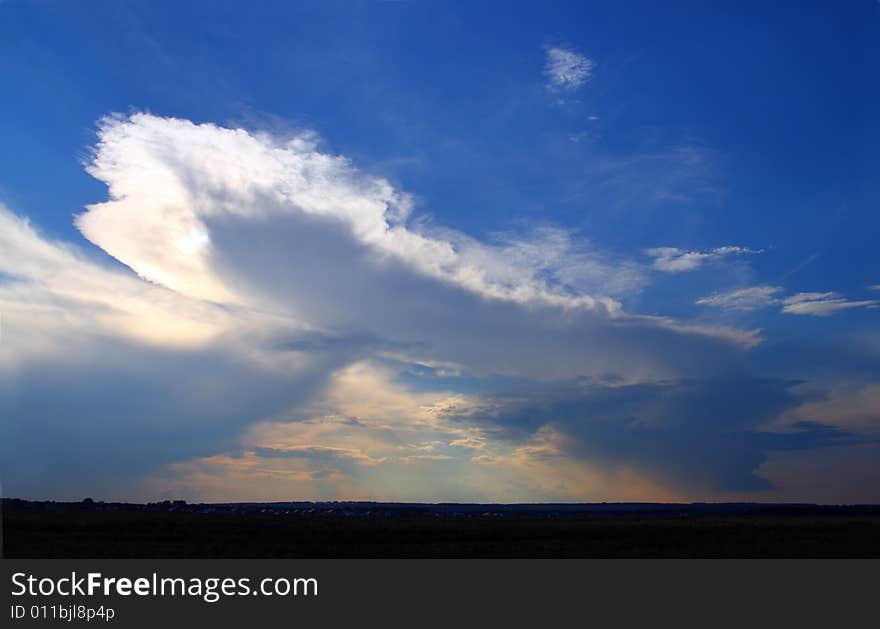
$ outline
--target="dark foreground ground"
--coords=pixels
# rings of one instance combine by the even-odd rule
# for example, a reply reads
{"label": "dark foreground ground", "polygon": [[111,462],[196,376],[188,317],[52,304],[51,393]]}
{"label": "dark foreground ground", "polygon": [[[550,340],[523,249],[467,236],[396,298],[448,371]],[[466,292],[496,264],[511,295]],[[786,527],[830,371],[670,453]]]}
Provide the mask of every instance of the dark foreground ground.
{"label": "dark foreground ground", "polygon": [[186,505],[182,503],[135,505],[92,503],[45,503],[5,500],[3,506],[3,555],[7,557],[290,557],[853,557],[880,557],[880,507],[818,507],[811,505],[396,505],[361,503],[279,503],[260,505]]}

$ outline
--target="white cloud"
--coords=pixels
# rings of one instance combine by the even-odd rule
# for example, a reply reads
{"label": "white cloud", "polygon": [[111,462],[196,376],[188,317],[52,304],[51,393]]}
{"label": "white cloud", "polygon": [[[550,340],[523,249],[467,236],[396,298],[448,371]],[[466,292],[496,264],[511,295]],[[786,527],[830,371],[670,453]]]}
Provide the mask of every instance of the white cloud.
{"label": "white cloud", "polygon": [[[7,491],[75,496],[100,484],[92,461],[103,460],[102,477],[124,484],[127,474],[144,474],[152,466],[213,457],[236,435],[259,422],[308,405],[345,366],[384,359],[439,366],[465,376],[498,375],[538,380],[615,375],[615,382],[641,382],[699,374],[758,342],[756,332],[628,313],[613,296],[638,291],[646,279],[640,265],[603,254],[564,230],[545,227],[484,242],[410,219],[411,201],[387,182],[361,173],[346,159],[321,153],[308,135],[288,139],[140,114],[105,120],[89,171],[109,186],[109,201],[92,205],[75,219],[84,236],[126,266],[40,235],[26,220],[0,208],[0,306],[3,316],[3,350],[0,354],[0,414],[16,419],[0,425],[0,455],[8,462]],[[337,422],[336,437],[300,435],[288,456],[366,462],[424,455],[425,449],[389,453],[386,447],[353,448]],[[430,455],[460,456],[486,439],[482,432],[427,428],[407,409],[403,419],[412,425],[391,430],[419,447],[417,432],[424,426],[426,440],[448,444]],[[370,387],[355,395],[350,380],[346,392],[361,404],[357,414],[381,419],[382,412],[364,410]],[[385,396],[375,403],[387,414],[395,406]],[[350,408],[338,400],[334,407],[344,421]],[[315,481],[306,468],[287,471]],[[246,462],[258,467],[264,457],[253,455]],[[284,450],[264,440],[254,446]]]}
{"label": "white cloud", "polygon": [[591,77],[594,64],[592,60],[573,50],[560,47],[547,47],[546,52],[545,74],[547,78],[547,85],[549,89],[561,91],[573,91],[583,86]]}
{"label": "white cloud", "polygon": [[880,305],[880,300],[872,300],[850,301],[834,292],[802,292],[786,297],[778,296],[784,289],[776,286],[754,286],[723,293],[717,293],[697,300],[696,304],[732,310],[750,311],[776,305],[782,305],[781,312],[790,314],[820,316],[829,316],[848,309],[864,307],[874,308]]}
{"label": "white cloud", "polygon": [[[420,225],[408,219],[412,205],[407,195],[396,190],[386,181],[361,173],[345,158],[319,152],[313,137],[304,135],[285,140],[212,125],[140,114],[105,120],[89,172],[109,185],[111,200],[90,206],[76,224],[88,239],[141,275],[191,297],[278,313],[326,329],[356,326],[368,334],[406,337],[405,343],[424,343],[422,328],[446,310],[426,302],[389,315],[390,304],[407,303],[414,298],[401,296],[402,282],[421,287],[425,299],[463,300],[475,304],[485,301],[571,311],[570,320],[581,319],[595,329],[616,318],[616,326],[643,326],[734,340],[741,333],[720,329],[697,328],[663,318],[633,317],[611,295],[637,291],[645,280],[636,264],[610,259],[574,240],[564,229],[543,228],[526,235],[499,237],[493,245],[455,231]],[[458,342],[467,342],[461,318],[449,313],[443,323]],[[745,345],[755,341],[749,332],[742,337]],[[474,303],[458,291],[478,297]],[[461,356],[449,357],[450,362],[461,362]]]}
{"label": "white cloud", "polygon": [[670,272],[686,272],[696,270],[708,261],[715,260],[734,255],[758,254],[763,251],[737,246],[725,246],[703,251],[689,251],[673,247],[662,247],[646,249],[645,253],[653,259],[653,267],[659,271]]}
{"label": "white cloud", "polygon": [[698,299],[696,304],[734,310],[749,311],[770,306],[780,302],[776,295],[782,291],[782,287],[770,286],[754,286],[723,293],[718,293]]}
{"label": "white cloud", "polygon": [[[230,328],[231,322],[228,313],[211,304],[191,299],[161,287],[145,283],[121,269],[111,269],[90,259],[74,246],[44,239],[29,222],[0,206],[0,273],[7,276],[6,281],[0,281],[0,309],[3,313],[7,330],[4,340],[5,357],[38,352],[63,338],[71,342],[84,335],[110,335],[158,346],[193,346],[207,343]],[[25,330],[39,330],[39,334],[25,334]]]}
{"label": "white cloud", "polygon": [[[294,369],[313,346],[356,352],[370,351],[427,364],[445,364],[472,374],[502,373],[539,378],[615,372],[630,378],[661,377],[698,367],[705,358],[673,360],[657,347],[680,346],[683,336],[694,340],[694,357],[713,354],[697,347],[709,344],[753,346],[758,340],[754,332],[625,313],[616,300],[601,294],[637,291],[644,279],[637,264],[608,260],[561,229],[541,228],[530,234],[500,236],[490,245],[450,230],[416,231],[406,223],[407,198],[384,182],[361,175],[345,159],[322,154],[302,138],[285,141],[235,130],[140,114],[130,118],[105,121],[90,171],[108,184],[111,200],[91,207],[75,221],[86,237],[151,282],[89,260],[70,245],[46,241],[14,214],[3,214],[4,257],[0,271],[14,280],[0,284],[7,339],[3,361],[22,360],[25,342],[57,352],[50,329],[65,324],[59,335],[80,339],[109,335],[171,347],[229,345],[262,364]],[[281,342],[296,352],[274,352],[266,348]],[[8,337],[15,324],[29,332]],[[654,337],[654,346],[643,343],[644,336]]]}
{"label": "white cloud", "polygon": [[850,301],[833,292],[820,293],[816,292],[802,292],[783,299],[783,305],[782,312],[790,314],[817,316],[821,317],[833,315],[842,310],[865,307],[872,308],[880,305],[880,300],[872,300]]}
{"label": "white cloud", "polygon": [[[466,289],[487,298],[593,309],[615,314],[621,309],[617,302],[601,294],[594,296],[567,290],[557,273],[561,257],[578,252],[562,230],[543,230],[531,242],[519,239],[494,248],[452,230],[436,230],[435,234],[414,231],[405,223],[412,207],[408,196],[395,190],[387,181],[362,174],[344,158],[318,152],[314,139],[306,135],[283,141],[265,135],[137,113],[129,119],[105,118],[89,173],[108,184],[111,201],[92,205],[75,220],[84,236],[147,279],[189,296],[225,303],[241,303],[244,298],[210,267],[214,247],[208,223],[241,220],[264,222],[276,217],[305,215],[342,224],[358,242],[382,256],[397,258],[422,274]],[[591,254],[592,275],[614,277],[614,266]]]}

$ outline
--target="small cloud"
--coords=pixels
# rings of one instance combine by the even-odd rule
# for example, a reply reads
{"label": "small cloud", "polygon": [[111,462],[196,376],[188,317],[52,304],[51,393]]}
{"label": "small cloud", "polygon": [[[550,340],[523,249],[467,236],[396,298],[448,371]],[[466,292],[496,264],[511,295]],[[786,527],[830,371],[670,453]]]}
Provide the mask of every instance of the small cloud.
{"label": "small cloud", "polygon": [[446,461],[453,460],[453,457],[446,455],[435,454],[437,455],[411,455],[403,457],[399,459],[401,463],[408,464],[417,463],[427,461]]}
{"label": "small cloud", "polygon": [[281,448],[259,446],[252,449],[254,454],[263,458],[302,458],[316,461],[331,462],[346,459],[352,460],[363,465],[374,465],[384,462],[386,458],[376,458],[355,448],[348,448],[319,445],[299,445]]}
{"label": "small cloud", "polygon": [[594,61],[575,51],[559,47],[548,47],[546,53],[545,74],[547,78],[547,85],[548,89],[559,91],[574,91],[580,88],[591,78]]}
{"label": "small cloud", "polygon": [[842,310],[863,307],[873,308],[880,307],[880,300],[871,300],[851,301],[834,292],[803,292],[785,297],[779,296],[783,289],[776,286],[754,286],[723,293],[717,293],[697,300],[696,304],[732,310],[750,311],[781,304],[783,313],[816,316],[829,316]]}
{"label": "small cloud", "polygon": [[449,443],[449,446],[465,448],[476,450],[481,450],[485,448],[486,444],[484,440],[482,439],[471,436],[467,436],[454,440]]}
{"label": "small cloud", "polygon": [[705,251],[688,251],[673,247],[663,247],[646,249],[645,253],[654,259],[653,266],[657,270],[667,272],[686,272],[696,270],[706,261],[720,259],[732,255],[758,254],[763,251],[737,246],[725,246]]}
{"label": "small cloud", "polygon": [[829,316],[843,310],[862,307],[874,308],[880,306],[880,301],[873,300],[850,301],[833,292],[820,293],[816,292],[804,292],[793,295],[782,300],[783,306],[782,312],[790,314],[818,316]]}
{"label": "small cloud", "polygon": [[869,287],[871,290],[875,290],[880,291],[880,284],[876,284]]}
{"label": "small cloud", "polygon": [[770,306],[780,301],[776,295],[784,289],[774,286],[755,286],[722,293],[718,293],[698,299],[696,303],[700,305],[743,311],[751,311]]}
{"label": "small cloud", "polygon": [[595,115],[590,115],[589,117],[588,115],[588,120],[593,121],[597,121],[601,118],[599,116]]}

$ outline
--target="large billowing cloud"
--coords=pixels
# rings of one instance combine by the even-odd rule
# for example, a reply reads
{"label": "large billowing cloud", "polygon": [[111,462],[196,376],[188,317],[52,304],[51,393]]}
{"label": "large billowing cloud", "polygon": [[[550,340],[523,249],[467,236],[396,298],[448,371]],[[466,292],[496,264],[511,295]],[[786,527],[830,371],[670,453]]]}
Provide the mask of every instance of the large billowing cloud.
{"label": "large billowing cloud", "polygon": [[[294,255],[305,239],[299,236],[299,230],[330,232],[325,237],[350,240],[349,248],[364,248],[374,255],[373,263],[401,264],[414,273],[484,296],[518,303],[531,302],[615,313],[620,308],[613,300],[589,295],[563,283],[572,267],[585,259],[566,255],[573,246],[562,234],[551,234],[536,242],[515,242],[492,248],[446,229],[431,235],[407,227],[411,201],[384,180],[362,175],[343,158],[321,153],[307,135],[282,142],[266,135],[138,114],[129,120],[105,119],[95,157],[88,171],[108,185],[111,201],[91,206],[76,222],[83,235],[145,278],[190,296],[231,303],[254,298],[243,288],[229,285],[235,280],[222,276],[215,257],[225,252],[215,241],[225,228],[233,232],[244,224],[268,236],[286,228],[281,254]],[[596,269],[599,282],[615,273],[608,267]]]}
{"label": "large billowing cloud", "polygon": [[[105,120],[90,173],[108,184],[111,200],[91,207],[75,221],[86,237],[143,277],[192,298],[288,316],[326,334],[372,338],[392,351],[418,360],[460,363],[478,372],[503,371],[512,375],[545,376],[618,372],[660,375],[697,365],[704,350],[729,351],[723,347],[755,344],[755,333],[720,327],[689,325],[664,318],[628,315],[610,294],[628,280],[630,265],[605,262],[600,254],[577,246],[563,231],[545,229],[517,239],[487,245],[452,230],[427,227],[408,219],[410,201],[385,181],[362,174],[344,159],[319,152],[311,139],[300,137],[284,142],[266,135],[138,114],[127,120]],[[656,350],[665,344],[678,347],[687,355],[675,360]]]}
{"label": "large billowing cloud", "polygon": [[276,335],[303,329],[290,321],[248,312],[238,312],[186,297],[89,257],[79,249],[42,238],[29,223],[0,207],[0,310],[3,324],[0,357],[0,452],[3,462],[3,482],[7,494],[69,497],[94,492],[125,496],[127,481],[160,465],[225,448],[251,421],[308,398],[332,370],[357,355],[355,347],[305,352],[278,349]]}
{"label": "large billowing cloud", "polygon": [[[582,243],[566,230],[548,227],[482,242],[418,217],[409,196],[340,157],[323,153],[309,134],[287,138],[137,113],[104,120],[88,171],[108,186],[110,200],[89,206],[75,221],[83,235],[105,253],[48,240],[22,219],[0,208],[0,307],[3,313],[2,392],[4,482],[7,494],[74,496],[103,490],[108,495],[183,493],[192,497],[228,498],[587,499],[711,496],[713,491],[761,491],[769,482],[754,475],[770,451],[851,445],[857,437],[813,419],[768,429],[764,425],[805,403],[786,381],[747,376],[747,354],[760,340],[758,332],[627,311],[620,299],[643,288],[649,273],[636,261],[623,260]],[[397,381],[415,366],[432,376]]]}

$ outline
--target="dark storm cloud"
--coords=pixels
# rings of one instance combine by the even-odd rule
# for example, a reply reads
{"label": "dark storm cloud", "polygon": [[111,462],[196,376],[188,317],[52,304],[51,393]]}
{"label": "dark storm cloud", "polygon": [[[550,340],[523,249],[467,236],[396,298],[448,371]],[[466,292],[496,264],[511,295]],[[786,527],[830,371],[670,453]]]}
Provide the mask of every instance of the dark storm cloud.
{"label": "dark storm cloud", "polygon": [[761,427],[783,412],[801,405],[804,399],[791,391],[796,382],[774,379],[728,378],[723,380],[682,380],[663,383],[609,386],[578,382],[551,388],[536,385],[532,389],[494,397],[473,417],[501,429],[506,437],[515,442],[524,442],[540,428],[549,425],[564,436],[563,446],[568,454],[588,462],[605,466],[628,465],[647,471],[679,487],[694,487],[707,483],[717,491],[751,491],[769,489],[772,484],[755,473],[771,451],[809,449],[856,443],[858,438],[837,428],[814,422],[797,422],[785,432],[772,432]]}
{"label": "dark storm cloud", "polygon": [[3,485],[7,495],[38,497],[50,496],[76,498],[86,495],[123,495],[140,476],[170,463],[214,454],[231,448],[247,425],[295,405],[303,405],[321,388],[332,367],[346,360],[339,355],[326,355],[294,376],[260,368],[223,351],[157,350],[106,341],[99,355],[79,361],[76,367],[36,361],[0,385],[0,457],[3,461]]}

